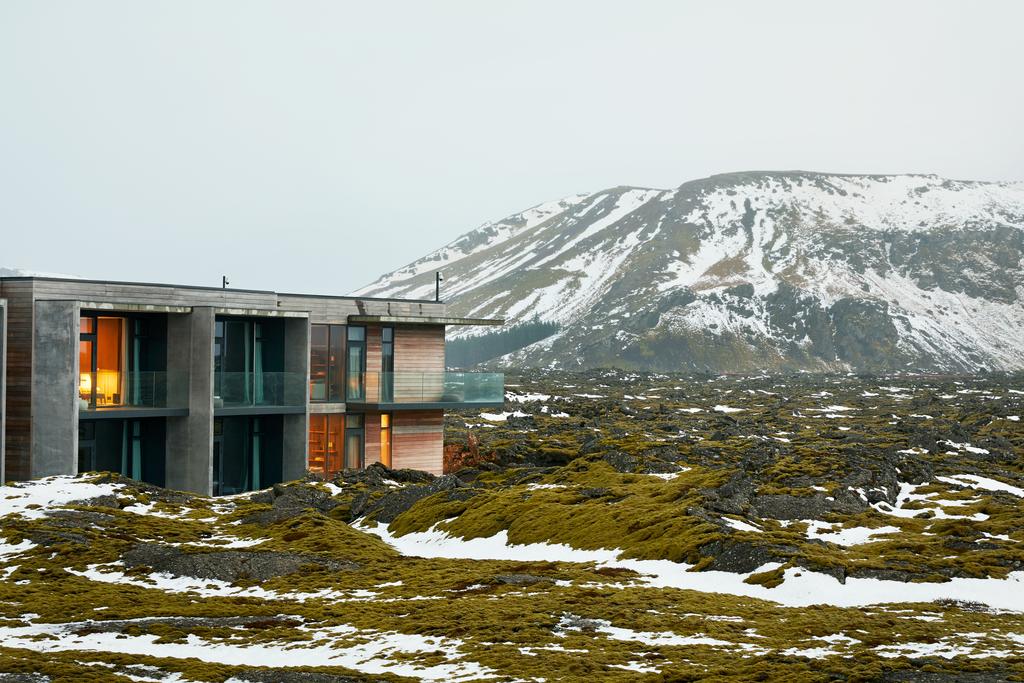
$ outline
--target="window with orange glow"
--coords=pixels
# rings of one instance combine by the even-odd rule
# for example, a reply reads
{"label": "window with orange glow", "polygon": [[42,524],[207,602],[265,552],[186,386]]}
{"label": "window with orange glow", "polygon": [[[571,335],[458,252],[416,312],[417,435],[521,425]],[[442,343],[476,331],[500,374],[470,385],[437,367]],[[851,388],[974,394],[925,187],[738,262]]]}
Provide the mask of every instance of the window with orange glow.
{"label": "window with orange glow", "polygon": [[91,340],[81,340],[79,352],[80,375],[79,392],[80,398],[91,403],[92,399],[93,384],[92,363],[94,342]]}
{"label": "window with orange glow", "polygon": [[391,414],[380,414],[380,462],[387,467],[392,467],[392,449],[391,426]]}
{"label": "window with orange glow", "polygon": [[321,415],[312,414],[309,419],[309,452],[308,469],[329,478],[343,469],[342,447],[344,435],[344,428],[343,415]]}
{"label": "window with orange glow", "polygon": [[95,387],[96,405],[120,405],[124,403],[123,367],[124,363],[124,318],[99,317],[97,321],[97,326],[95,354],[96,360]]}

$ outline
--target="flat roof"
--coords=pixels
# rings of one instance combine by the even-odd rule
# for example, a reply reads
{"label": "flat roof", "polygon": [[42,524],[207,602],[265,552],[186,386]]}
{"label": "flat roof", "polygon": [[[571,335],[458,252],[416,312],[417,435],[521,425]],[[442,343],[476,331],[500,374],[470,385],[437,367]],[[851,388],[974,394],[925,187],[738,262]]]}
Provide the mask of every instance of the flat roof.
{"label": "flat roof", "polygon": [[0,281],[51,281],[73,283],[167,288],[208,291],[218,291],[273,295],[281,297],[319,298],[334,299],[382,301],[439,304],[446,302],[427,299],[408,299],[388,297],[287,293],[270,290],[261,290],[237,288],[228,288],[194,285],[108,280],[101,280],[81,278],[45,276],[9,276],[0,277]]}
{"label": "flat roof", "polygon": [[439,316],[412,316],[368,315],[350,314],[347,319],[351,323],[380,323],[436,325],[463,325],[496,326],[504,325],[504,319],[474,318]]}

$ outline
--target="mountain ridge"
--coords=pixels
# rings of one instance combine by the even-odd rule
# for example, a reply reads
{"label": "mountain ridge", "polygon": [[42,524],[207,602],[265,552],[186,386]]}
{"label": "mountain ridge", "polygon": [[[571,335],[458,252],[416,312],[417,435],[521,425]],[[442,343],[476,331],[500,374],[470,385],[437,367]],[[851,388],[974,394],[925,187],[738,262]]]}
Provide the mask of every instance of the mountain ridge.
{"label": "mountain ridge", "polygon": [[[610,366],[677,371],[771,370],[884,371],[901,369],[954,371],[1013,370],[1024,367],[1024,183],[952,180],[929,174],[871,175],[781,171],[743,171],[687,181],[673,189],[621,186],[547,201],[459,236],[447,245],[355,292],[362,295],[419,296],[433,288],[433,270],[444,269],[451,310],[461,315],[506,317],[513,323],[537,319],[562,325],[557,334],[495,361],[497,365],[578,368]],[[467,328],[456,333],[464,337],[478,332]]]}

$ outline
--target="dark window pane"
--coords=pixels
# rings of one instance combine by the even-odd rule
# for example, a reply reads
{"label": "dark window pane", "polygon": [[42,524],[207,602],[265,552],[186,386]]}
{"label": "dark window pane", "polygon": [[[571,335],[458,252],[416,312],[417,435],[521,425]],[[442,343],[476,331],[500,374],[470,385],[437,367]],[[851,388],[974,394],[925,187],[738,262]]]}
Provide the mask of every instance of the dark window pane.
{"label": "dark window pane", "polygon": [[365,328],[360,326],[348,326],[348,340],[353,341],[365,341]]}

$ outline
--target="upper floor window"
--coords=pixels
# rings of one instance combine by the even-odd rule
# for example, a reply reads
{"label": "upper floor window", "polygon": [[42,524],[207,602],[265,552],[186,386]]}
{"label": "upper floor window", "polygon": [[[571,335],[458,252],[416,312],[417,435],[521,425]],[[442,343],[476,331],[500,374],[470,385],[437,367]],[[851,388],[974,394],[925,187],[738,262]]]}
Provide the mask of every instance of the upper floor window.
{"label": "upper floor window", "polygon": [[348,326],[347,331],[347,362],[346,366],[347,378],[347,387],[346,400],[359,401],[365,399],[366,345],[366,328],[359,326]]}
{"label": "upper floor window", "polygon": [[310,400],[314,402],[344,402],[344,367],[345,325],[312,324],[311,328],[310,379]]}

